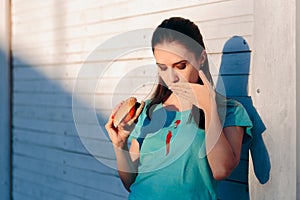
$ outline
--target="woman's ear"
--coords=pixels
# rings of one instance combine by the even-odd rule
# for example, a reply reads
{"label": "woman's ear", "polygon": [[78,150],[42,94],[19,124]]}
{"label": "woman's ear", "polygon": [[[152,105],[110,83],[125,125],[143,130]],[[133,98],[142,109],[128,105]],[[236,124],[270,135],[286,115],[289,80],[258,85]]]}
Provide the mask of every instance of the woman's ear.
{"label": "woman's ear", "polygon": [[205,62],[207,58],[206,50],[204,49],[201,54],[199,60],[200,66],[204,65]]}

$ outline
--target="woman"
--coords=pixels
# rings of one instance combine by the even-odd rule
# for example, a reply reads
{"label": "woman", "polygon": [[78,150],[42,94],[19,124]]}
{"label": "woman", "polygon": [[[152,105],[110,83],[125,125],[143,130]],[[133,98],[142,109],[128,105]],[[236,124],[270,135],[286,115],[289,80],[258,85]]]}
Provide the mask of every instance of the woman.
{"label": "woman", "polygon": [[[130,192],[129,199],[217,199],[216,193],[217,181],[226,178],[239,163],[242,143],[247,135],[251,137],[250,129],[252,124],[244,108],[237,102],[222,97],[215,92],[212,86],[213,83],[209,69],[204,43],[198,27],[192,22],[187,19],[175,17],[163,21],[153,33],[152,42],[152,49],[158,67],[159,83],[151,99],[146,101],[146,105],[141,113],[137,112],[136,119],[139,114],[137,125],[125,125],[114,128],[113,123],[113,118],[118,106],[112,113],[106,125],[107,130],[114,146],[120,177],[126,189]],[[132,143],[128,149],[128,141]],[[132,122],[137,120],[133,118]]]}

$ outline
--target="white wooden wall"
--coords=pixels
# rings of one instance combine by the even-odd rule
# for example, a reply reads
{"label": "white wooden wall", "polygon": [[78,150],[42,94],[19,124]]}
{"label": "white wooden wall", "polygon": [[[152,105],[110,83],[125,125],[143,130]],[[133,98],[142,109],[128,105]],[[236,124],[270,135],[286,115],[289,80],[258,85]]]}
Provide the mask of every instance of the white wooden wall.
{"label": "white wooden wall", "polygon": [[[109,38],[128,31],[145,28],[155,28],[163,19],[173,16],[182,16],[190,19],[198,24],[203,34],[211,61],[211,66],[217,68],[220,64],[223,45],[232,35],[239,35],[245,38],[253,51],[257,51],[266,42],[253,33],[263,27],[254,24],[259,24],[264,13],[253,0],[170,0],[158,1],[136,0],[109,0],[105,1],[93,0],[88,1],[78,0],[68,1],[12,0],[12,42],[13,64],[13,193],[14,199],[124,199],[128,195],[123,188],[115,170],[98,161],[86,150],[78,136],[72,114],[72,92],[79,71],[90,53]],[[113,96],[126,97],[132,93],[124,91],[114,95],[110,88],[114,87],[131,66],[136,65],[140,66],[152,63],[153,59],[150,51],[143,51],[115,61],[107,76],[102,80],[106,87],[101,86],[95,91],[98,116],[105,119],[115,101],[102,101]],[[263,115],[263,119],[267,121],[267,128],[271,129],[270,134],[280,134],[273,127],[275,118],[267,119],[268,113],[275,113],[271,111],[272,107],[265,107],[269,98],[268,93],[263,93],[256,98],[256,104]],[[152,70],[134,73],[127,77],[128,81],[124,88],[134,88],[135,82],[148,76],[155,78]],[[257,191],[260,187],[253,179],[253,199],[272,199],[272,193],[266,195]],[[105,140],[99,140],[95,135],[91,135],[89,145],[106,146],[111,145]],[[286,182],[285,189],[281,191],[277,186],[279,196],[293,197],[294,191],[289,189],[290,184]],[[251,69],[268,70],[267,66],[261,66],[264,61],[254,58],[256,64],[251,64]],[[264,91],[273,88],[256,79],[257,83],[250,90],[254,95],[256,87],[262,87]],[[97,156],[107,160],[114,158],[110,150]],[[146,88],[141,88],[140,99],[147,95]],[[92,131],[96,127],[86,122],[87,131]],[[104,62],[99,58],[89,62],[94,64]],[[81,91],[83,95],[90,95],[93,91]],[[284,176],[288,169],[276,171]],[[84,99],[79,99],[82,104],[90,104]],[[86,84],[90,79],[99,77],[87,77]],[[287,6],[284,12],[288,12],[291,8]],[[270,153],[275,155],[275,146]],[[279,109],[285,110],[283,104]],[[256,9],[260,15],[254,14]],[[267,191],[275,191],[267,187]],[[256,70],[256,74],[263,73]]]}
{"label": "white wooden wall", "polygon": [[[74,125],[72,113],[72,93],[75,80],[78,73],[89,53],[107,39],[127,31],[144,28],[154,28],[165,18],[172,16],[181,16],[189,18],[198,23],[204,35],[207,47],[215,66],[219,66],[223,45],[228,38],[234,35],[240,35],[246,38],[251,47],[252,40],[253,16],[253,5],[252,1],[237,0],[233,1],[202,1],[198,0],[182,1],[142,1],[138,0],[130,1],[126,0],[106,1],[43,1],[35,0],[28,1],[12,0],[12,40],[14,83],[13,90],[13,198],[18,199],[123,199],[128,195],[123,188],[115,170],[108,167],[99,162],[85,150],[78,136]],[[128,66],[148,64],[152,59],[149,53],[144,55],[131,56],[130,62],[122,60],[114,62],[115,68],[106,79],[107,88],[99,87],[95,93],[101,97],[111,97],[111,89]],[[111,108],[110,102],[99,101],[99,112],[106,117]],[[135,74],[134,80],[141,79],[148,75]],[[136,81],[128,82],[127,88],[132,87]],[[98,145],[106,145],[98,141],[93,141]],[[112,154],[102,156],[113,158]],[[100,58],[94,62],[102,62]],[[92,129],[87,126],[87,130]]]}

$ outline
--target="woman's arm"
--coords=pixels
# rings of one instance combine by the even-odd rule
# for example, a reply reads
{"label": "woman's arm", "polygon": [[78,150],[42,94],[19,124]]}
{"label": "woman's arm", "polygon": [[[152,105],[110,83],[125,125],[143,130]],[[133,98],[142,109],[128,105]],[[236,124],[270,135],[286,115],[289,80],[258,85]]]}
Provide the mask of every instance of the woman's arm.
{"label": "woman's arm", "polygon": [[139,152],[139,143],[134,139],[132,139],[132,144],[131,142],[130,150],[128,150],[127,141],[122,148],[115,146],[114,147],[117,163],[119,176],[125,188],[129,191],[130,191],[130,187],[135,180],[136,177],[138,172]]}
{"label": "woman's arm", "polygon": [[105,127],[111,140],[113,144],[117,162],[118,172],[124,186],[129,192],[131,184],[134,182],[138,172],[139,152],[139,143],[133,138],[129,151],[128,146],[128,139],[130,134],[134,128],[135,122],[142,111],[141,107],[137,109],[135,115],[130,121],[126,123],[122,122],[117,126],[119,127],[114,127],[113,120],[115,114],[118,109],[122,103],[120,103],[113,111],[109,118],[107,123],[106,123]]}
{"label": "woman's arm", "polygon": [[219,116],[217,110],[217,106],[215,98],[216,94],[212,86],[205,76],[205,75],[200,69],[199,76],[203,82],[203,85],[191,83],[180,82],[172,84],[168,87],[178,96],[181,97],[182,101],[185,100],[191,103],[204,111],[205,115],[206,148],[206,152],[207,156],[213,175],[215,179],[220,180],[225,178],[230,175],[233,170],[238,164],[240,159],[241,147],[244,130],[242,127],[228,127],[223,129],[220,122]]}
{"label": "woman's arm", "polygon": [[234,169],[238,164],[240,160],[241,149],[243,136],[244,132],[244,127],[234,126],[230,127],[222,128],[219,117],[217,111],[217,107],[214,101],[211,105],[211,109],[205,111],[205,116],[206,120],[205,124],[206,130],[206,149],[208,161],[210,165],[213,175],[216,180],[221,180],[229,176]]}

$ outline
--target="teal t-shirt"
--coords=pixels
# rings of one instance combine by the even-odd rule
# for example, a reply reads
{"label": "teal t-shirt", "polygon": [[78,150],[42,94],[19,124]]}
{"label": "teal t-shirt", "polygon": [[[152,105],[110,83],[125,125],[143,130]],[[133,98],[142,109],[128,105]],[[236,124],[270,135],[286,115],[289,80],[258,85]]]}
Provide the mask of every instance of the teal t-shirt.
{"label": "teal t-shirt", "polygon": [[[152,112],[151,120],[147,117],[145,108],[139,117],[138,122],[130,137],[136,139],[140,145],[140,163],[138,169],[138,174],[135,181],[130,188],[129,199],[147,200],[154,199],[161,200],[173,199],[202,200],[217,199],[217,182],[213,177],[206,155],[205,142],[205,133],[203,129],[198,128],[192,117],[190,110],[180,112],[167,110],[159,103]],[[218,109],[220,120],[224,127],[233,126],[242,126],[246,127],[243,143],[251,138],[251,130],[252,124],[246,111],[242,105],[236,101],[232,100],[226,100],[219,103]],[[146,109],[149,102],[150,101],[146,101]]]}

